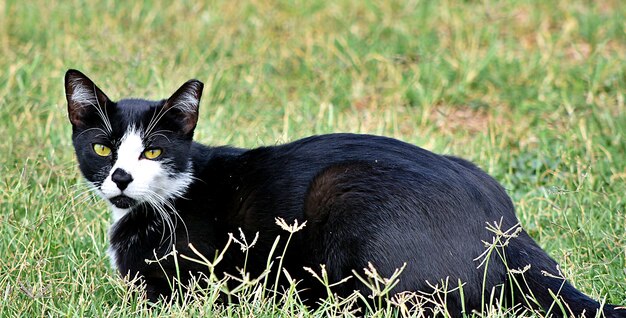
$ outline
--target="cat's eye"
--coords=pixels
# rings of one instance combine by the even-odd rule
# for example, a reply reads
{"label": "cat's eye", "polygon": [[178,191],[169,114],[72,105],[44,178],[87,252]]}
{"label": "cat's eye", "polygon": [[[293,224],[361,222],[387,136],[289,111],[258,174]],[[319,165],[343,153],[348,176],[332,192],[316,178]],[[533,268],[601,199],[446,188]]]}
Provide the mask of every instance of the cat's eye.
{"label": "cat's eye", "polygon": [[158,158],[162,153],[162,150],[158,148],[153,148],[145,150],[143,154],[145,158],[150,159],[150,160]]}
{"label": "cat's eye", "polygon": [[93,147],[94,150],[97,155],[104,157],[109,156],[111,153],[111,148],[101,144],[94,144]]}

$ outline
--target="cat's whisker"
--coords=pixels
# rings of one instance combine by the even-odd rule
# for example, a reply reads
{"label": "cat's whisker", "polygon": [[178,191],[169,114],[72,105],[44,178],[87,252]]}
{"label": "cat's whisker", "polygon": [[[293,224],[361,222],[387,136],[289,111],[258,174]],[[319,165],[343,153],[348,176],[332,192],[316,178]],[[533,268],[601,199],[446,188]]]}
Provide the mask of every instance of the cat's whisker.
{"label": "cat's whisker", "polygon": [[152,133],[146,138],[152,138],[158,136],[160,136],[167,140],[169,142],[171,142],[169,138],[165,135],[163,133],[155,132],[153,133]]}
{"label": "cat's whisker", "polygon": [[154,119],[158,109],[156,108],[154,108],[150,119],[148,123],[148,125],[145,130],[144,129],[146,136],[150,132],[152,128],[153,122]]}
{"label": "cat's whisker", "polygon": [[149,193],[147,193],[145,197],[147,203],[156,213],[162,221],[162,230],[160,242],[159,244],[162,244],[164,240],[166,228],[164,227],[167,225],[167,221],[164,217],[162,213],[159,209],[159,204],[153,196]]}
{"label": "cat's whisker", "polygon": [[[155,218],[155,222],[157,222],[161,224],[161,237],[159,243],[161,246],[164,241],[166,228],[165,230],[165,223],[160,216],[160,212],[158,211],[154,211],[154,209],[151,210],[157,213],[159,217]],[[146,201],[142,202],[141,201],[140,207],[141,205],[142,209],[146,214],[147,217],[151,206],[153,205],[147,201],[151,199],[147,198],[146,197]],[[150,235],[149,234],[149,227],[146,227],[146,236]]]}
{"label": "cat's whisker", "polygon": [[71,200],[75,201],[79,199],[83,200],[93,198],[93,194],[95,194],[94,190],[92,189],[86,189],[81,191],[77,190]]}
{"label": "cat's whisker", "polygon": [[[92,106],[96,111],[98,115],[101,119],[103,122],[108,137],[112,132],[112,127],[110,123],[110,121],[107,114],[102,110],[98,100],[95,96],[96,103],[90,100],[84,101],[82,103],[87,102],[88,106]],[[94,92],[95,90],[95,85],[94,87]]]}
{"label": "cat's whisker", "polygon": [[[172,218],[171,215],[172,214],[179,217],[179,216],[175,209],[169,202],[165,201],[163,201],[161,206],[164,212],[167,216],[169,220],[170,220],[173,227],[172,236],[174,242],[178,241],[175,233],[175,230],[178,226],[178,218],[176,217]],[[186,224],[183,223],[186,231]]]}
{"label": "cat's whisker", "polygon": [[[175,215],[173,226],[175,228],[177,227],[178,219],[180,219],[183,225],[187,239],[189,239],[189,235],[187,226],[183,219],[177,211],[173,204],[170,200],[151,190],[147,190],[152,198],[152,196],[157,198],[160,204],[154,207],[161,210],[166,214],[168,219],[172,221],[170,217],[168,211]],[[176,238],[174,230],[172,234],[174,237],[174,242]],[[168,207],[169,211],[164,208]]]}
{"label": "cat's whisker", "polygon": [[153,128],[157,126],[156,125],[170,110],[176,108],[176,109],[180,109],[184,111],[180,106],[179,104],[175,104],[174,106],[165,108],[166,107],[161,107],[156,119],[154,123],[148,130],[145,134],[149,134]]}
{"label": "cat's whisker", "polygon": [[[165,240],[166,228],[165,228],[167,224],[167,216],[164,217],[162,211],[159,210],[157,204],[153,202],[155,200],[151,197],[146,197],[147,201],[144,203],[147,203],[156,213],[158,217],[157,220],[161,220],[161,237],[159,241],[159,245],[162,245]],[[146,212],[147,214],[147,210],[146,208]],[[168,249],[169,251],[169,246]]]}
{"label": "cat's whisker", "polygon": [[172,202],[168,201],[167,204],[170,209],[171,209],[172,213],[176,216],[175,220],[178,219],[182,222],[183,227],[185,231],[185,234],[187,238],[187,242],[189,243],[189,235],[188,228],[184,220],[180,214],[178,212],[174,206]]}
{"label": "cat's whisker", "polygon": [[154,128],[158,122],[159,121],[154,119],[157,117],[158,117],[162,110],[162,108],[157,108],[159,109],[155,109],[149,122],[148,126],[147,126],[144,134],[146,135],[144,136],[149,136],[151,132]]}
{"label": "cat's whisker", "polygon": [[69,185],[68,188],[69,189],[72,191],[83,190],[87,188],[86,184],[84,183],[74,183],[76,184]]}
{"label": "cat's whisker", "polygon": [[163,197],[158,194],[152,190],[146,189],[147,196],[149,204],[157,211],[161,218],[168,227],[170,234],[170,239],[168,249],[171,248],[171,245],[175,244],[176,240],[175,231],[176,225],[163,205],[165,201],[164,201]]}
{"label": "cat's whisker", "polygon": [[[108,110],[105,106],[104,109],[104,113],[106,121],[106,125],[108,126],[109,133],[112,133],[113,130],[112,127],[108,113]],[[98,101],[98,106],[100,106],[102,108],[99,104],[99,102]],[[95,85],[94,87],[94,92],[95,90]]]}
{"label": "cat's whisker", "polygon": [[68,188],[73,195],[74,195],[73,199],[75,199],[79,196],[87,193],[91,193],[96,194],[97,189],[96,189],[92,186],[88,184],[79,183],[77,184],[72,185]]}
{"label": "cat's whisker", "polygon": [[94,193],[93,189],[88,188],[86,189],[76,189],[75,192],[79,192],[76,194],[62,206],[61,211],[61,212],[65,212],[70,205],[79,206],[85,202],[90,199],[93,199],[93,195],[88,195]]}
{"label": "cat's whisker", "polygon": [[187,199],[187,200],[190,198],[185,197],[185,192],[181,190],[172,191],[170,190],[172,189],[156,186],[157,185],[152,185],[152,188],[163,191],[164,192],[171,191],[168,196],[167,197],[163,197],[163,200],[169,200],[178,198]]}
{"label": "cat's whisker", "polygon": [[97,110],[100,116],[104,122],[106,127],[108,130],[109,134],[112,134],[112,128],[106,107],[103,108],[100,104],[98,97],[97,99],[98,94],[97,93],[97,89],[95,85],[93,85],[93,93],[96,98],[95,99],[97,106]]}
{"label": "cat's whisker", "polygon": [[160,121],[167,113],[170,110],[175,107],[168,107],[166,110],[164,107],[160,107],[158,112],[156,118],[152,118],[145,133],[145,135],[149,135],[156,126]]}
{"label": "cat's whisker", "polygon": [[[162,106],[161,108],[156,109],[156,107],[153,112],[149,122],[148,123],[148,127],[144,130],[143,137],[145,139],[150,139],[153,135],[152,131],[160,121],[160,115],[163,110]],[[159,130],[156,132],[165,131],[163,130]],[[166,130],[169,131],[171,130]],[[169,142],[169,137],[168,140]]]}
{"label": "cat's whisker", "polygon": [[76,138],[80,137],[83,134],[89,131],[96,130],[98,130],[102,132],[103,133],[97,136],[101,136],[100,135],[108,136],[107,132],[101,128],[99,127],[93,127],[84,130],[78,134]]}

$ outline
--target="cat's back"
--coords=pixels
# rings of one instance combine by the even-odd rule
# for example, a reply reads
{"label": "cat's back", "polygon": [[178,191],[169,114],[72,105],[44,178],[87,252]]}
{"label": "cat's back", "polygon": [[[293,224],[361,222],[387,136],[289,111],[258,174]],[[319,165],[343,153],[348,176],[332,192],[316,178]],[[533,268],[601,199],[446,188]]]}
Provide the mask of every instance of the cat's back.
{"label": "cat's back", "polygon": [[503,191],[496,181],[472,163],[459,158],[439,155],[414,145],[393,138],[371,135],[342,133],[312,136],[281,145],[256,148],[242,153],[238,156],[239,170],[242,176],[287,183],[293,186],[308,186],[313,179],[326,171],[332,170],[334,166],[359,165],[370,165],[371,169],[392,171],[396,177],[402,177],[396,182],[428,181],[439,183],[460,185],[473,184],[477,186],[490,185],[493,191]]}
{"label": "cat's back", "polygon": [[249,202],[257,209],[262,208],[277,211],[287,211],[292,215],[303,212],[305,201],[309,202],[314,194],[325,193],[339,184],[347,189],[360,189],[382,196],[401,198],[415,202],[426,200],[430,197],[456,197],[460,200],[498,201],[508,210],[512,210],[508,197],[500,185],[476,166],[462,159],[438,155],[416,146],[391,138],[371,135],[351,134],[330,134],[309,137],[282,145],[258,148],[239,153],[233,166],[235,187],[240,192],[236,194],[243,203]]}
{"label": "cat's back", "polygon": [[298,168],[306,170],[313,170],[326,168],[330,165],[348,162],[373,162],[397,167],[401,167],[410,169],[417,168],[428,170],[455,169],[456,164],[444,157],[408,143],[391,138],[373,135],[341,133],[312,136],[281,145],[268,147],[262,147],[250,150],[242,154],[241,159],[245,164],[273,167],[279,165],[284,168]]}

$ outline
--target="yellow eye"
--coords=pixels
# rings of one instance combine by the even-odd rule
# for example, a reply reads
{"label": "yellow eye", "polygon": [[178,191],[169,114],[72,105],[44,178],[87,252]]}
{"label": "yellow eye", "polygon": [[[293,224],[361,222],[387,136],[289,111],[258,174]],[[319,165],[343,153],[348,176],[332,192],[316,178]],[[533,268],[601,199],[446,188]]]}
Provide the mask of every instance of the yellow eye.
{"label": "yellow eye", "polygon": [[111,149],[108,147],[101,144],[94,144],[93,147],[94,151],[100,156],[105,157],[110,155],[111,153]]}
{"label": "yellow eye", "polygon": [[153,148],[151,149],[145,150],[144,153],[145,158],[150,159],[155,159],[159,157],[161,155],[162,151],[162,150],[157,148]]}

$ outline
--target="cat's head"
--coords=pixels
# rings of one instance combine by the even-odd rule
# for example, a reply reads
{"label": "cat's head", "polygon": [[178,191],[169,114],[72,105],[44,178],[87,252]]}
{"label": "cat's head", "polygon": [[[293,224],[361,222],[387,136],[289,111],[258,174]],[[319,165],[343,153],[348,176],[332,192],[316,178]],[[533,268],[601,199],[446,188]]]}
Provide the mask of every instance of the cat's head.
{"label": "cat's head", "polygon": [[87,77],[79,71],[69,69],[65,76],[65,86],[69,118],[72,125],[72,138],[81,172],[97,192],[113,206],[114,218],[118,219],[137,205],[148,204],[155,206],[167,205],[169,200],[182,196],[192,180],[191,174],[190,151],[193,134],[198,118],[198,109],[203,87],[201,81],[191,80],[185,83],[168,99],[157,101],[138,99],[124,99],[114,102]]}

